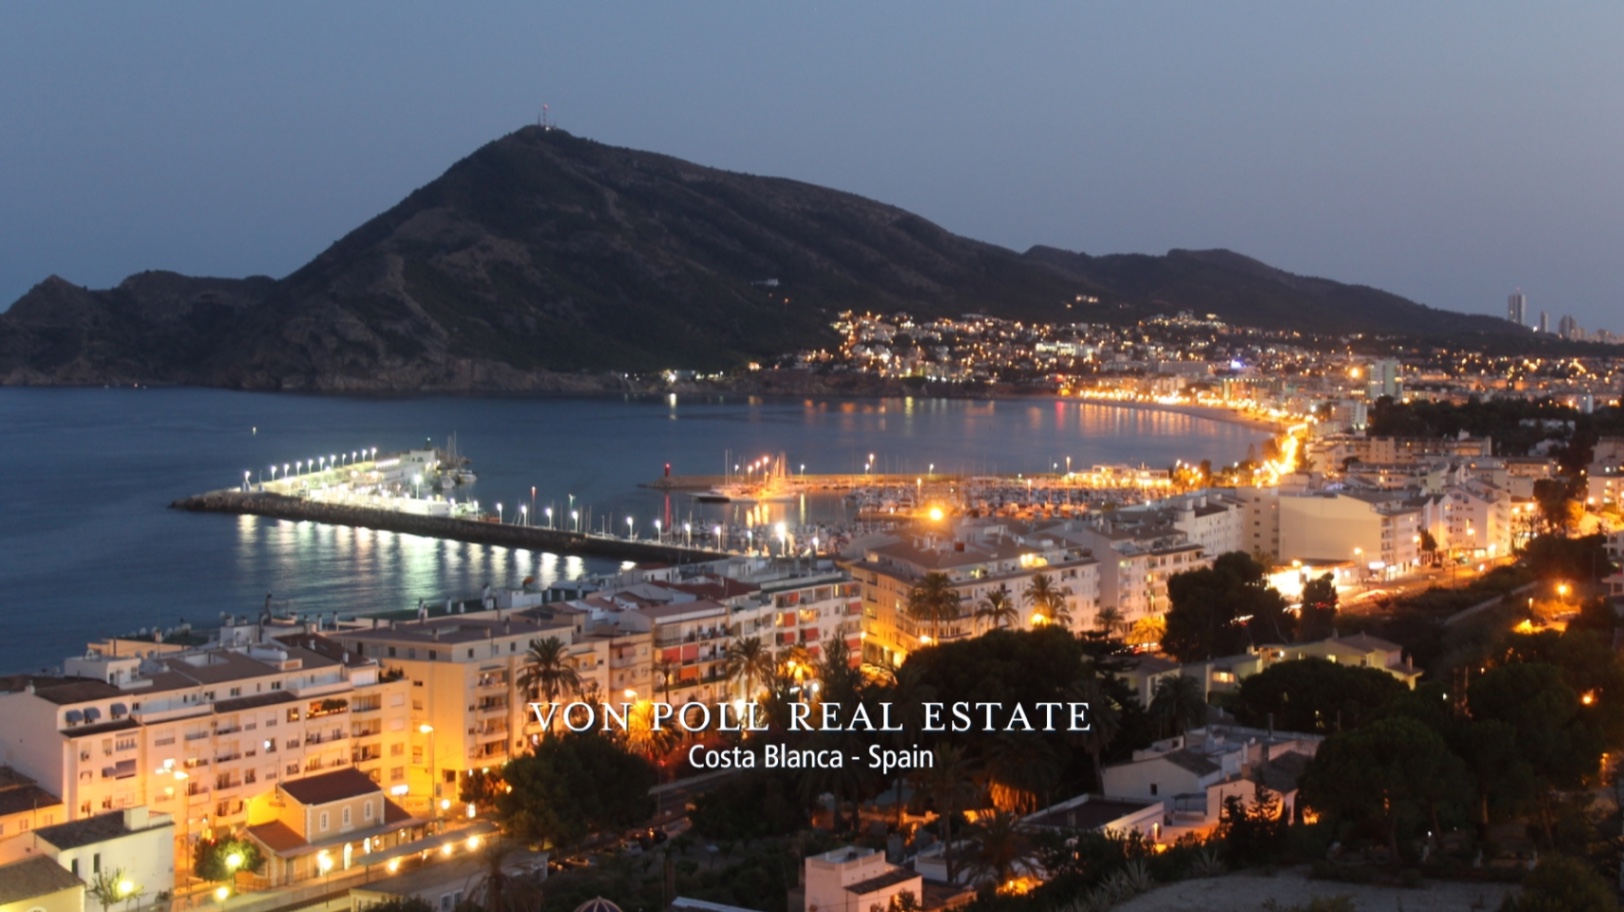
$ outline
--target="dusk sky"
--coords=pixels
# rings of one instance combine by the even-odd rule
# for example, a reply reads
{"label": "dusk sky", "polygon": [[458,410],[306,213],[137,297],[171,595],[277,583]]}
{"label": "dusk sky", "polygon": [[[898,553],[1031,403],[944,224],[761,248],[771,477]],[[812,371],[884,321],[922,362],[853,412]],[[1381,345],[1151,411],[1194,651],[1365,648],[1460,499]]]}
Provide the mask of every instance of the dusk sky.
{"label": "dusk sky", "polygon": [[1018,249],[1041,243],[1095,254],[1225,246],[1290,271],[1379,287],[1436,307],[1504,315],[1506,294],[1521,286],[1533,311],[1575,315],[1584,327],[1624,330],[1624,4],[1430,3],[725,3],[435,4],[391,3],[0,4],[0,308],[50,274],[102,288],[145,268],[213,275],[286,274],[483,143],[535,120],[545,101],[558,125],[578,135],[734,170],[802,179],[905,207],[961,234]]}

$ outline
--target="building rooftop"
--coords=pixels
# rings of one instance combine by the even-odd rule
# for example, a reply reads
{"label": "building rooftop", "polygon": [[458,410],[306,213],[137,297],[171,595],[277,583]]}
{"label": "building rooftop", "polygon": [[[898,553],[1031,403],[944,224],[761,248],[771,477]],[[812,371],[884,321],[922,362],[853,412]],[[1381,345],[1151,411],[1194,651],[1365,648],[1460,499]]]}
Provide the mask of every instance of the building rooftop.
{"label": "building rooftop", "polygon": [[59,892],[84,885],[76,876],[47,856],[38,856],[21,861],[0,866],[0,907],[37,899]]}
{"label": "building rooftop", "polygon": [[[38,838],[64,850],[102,842],[141,830],[131,830],[127,824],[125,811],[114,811],[51,826],[38,828],[34,832]],[[146,829],[173,825],[173,819],[167,815],[152,815]]]}
{"label": "building rooftop", "polygon": [[898,884],[921,878],[921,874],[911,869],[898,867],[894,867],[882,874],[847,885],[844,890],[849,893],[864,895]]}
{"label": "building rooftop", "polygon": [[280,788],[296,800],[305,805],[318,805],[374,793],[382,794],[381,787],[365,774],[353,768],[347,768],[327,773],[282,782]]}
{"label": "building rooftop", "polygon": [[0,790],[0,817],[22,812],[59,806],[62,802],[59,797],[32,783],[9,787]]}
{"label": "building rooftop", "polygon": [[1065,829],[1096,830],[1121,818],[1141,811],[1151,806],[1150,802],[1090,798],[1075,804],[1069,802],[1029,817],[1026,821],[1029,825]]}

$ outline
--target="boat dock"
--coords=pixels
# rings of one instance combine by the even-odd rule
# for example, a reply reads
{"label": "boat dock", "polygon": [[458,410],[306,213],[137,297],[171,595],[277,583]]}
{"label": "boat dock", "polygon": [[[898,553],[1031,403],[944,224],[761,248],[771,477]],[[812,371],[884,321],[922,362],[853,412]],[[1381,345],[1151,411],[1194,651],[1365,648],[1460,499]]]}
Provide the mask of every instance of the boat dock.
{"label": "boat dock", "polygon": [[638,562],[691,563],[722,559],[729,556],[721,551],[526,525],[509,524],[483,519],[428,515],[343,503],[330,502],[260,491],[222,490],[176,500],[169,507],[191,512],[265,516],[271,518],[352,526],[466,542],[561,553],[604,557]]}

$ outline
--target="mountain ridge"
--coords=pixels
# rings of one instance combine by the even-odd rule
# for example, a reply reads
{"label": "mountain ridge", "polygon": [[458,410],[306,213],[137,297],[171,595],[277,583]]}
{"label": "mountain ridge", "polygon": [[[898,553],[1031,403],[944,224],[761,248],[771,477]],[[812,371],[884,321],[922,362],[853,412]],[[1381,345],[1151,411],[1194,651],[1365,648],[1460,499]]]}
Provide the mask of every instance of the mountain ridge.
{"label": "mountain ridge", "polygon": [[1376,289],[1292,274],[1226,249],[1095,256],[1038,245],[1022,253],[958,235],[898,207],[795,180],[722,171],[659,154],[605,145],[560,131],[526,127],[486,144],[280,279],[192,277],[157,271],[136,273],[111,289],[92,291],[49,276],[0,315],[0,384],[163,383],[286,390],[578,390],[617,375],[673,368],[717,370],[835,341],[830,323],[843,309],[950,317],[969,312],[1049,322],[1129,322],[1160,311],[1190,310],[1265,328],[1341,333],[1372,332],[1517,334],[1521,329],[1496,318],[1439,311]]}

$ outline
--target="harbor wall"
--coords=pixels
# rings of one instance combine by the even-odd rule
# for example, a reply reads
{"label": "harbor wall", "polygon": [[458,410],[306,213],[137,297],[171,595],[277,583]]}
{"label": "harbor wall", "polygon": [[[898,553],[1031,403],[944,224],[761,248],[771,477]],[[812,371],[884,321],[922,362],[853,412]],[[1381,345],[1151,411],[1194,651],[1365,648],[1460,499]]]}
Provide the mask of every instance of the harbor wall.
{"label": "harbor wall", "polygon": [[296,521],[308,521],[374,529],[457,541],[577,555],[605,557],[640,562],[693,563],[726,558],[726,554],[714,551],[560,530],[447,517],[427,516],[368,507],[320,502],[266,492],[223,490],[182,498],[171,503],[169,508],[193,512],[259,516]]}

